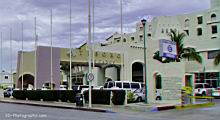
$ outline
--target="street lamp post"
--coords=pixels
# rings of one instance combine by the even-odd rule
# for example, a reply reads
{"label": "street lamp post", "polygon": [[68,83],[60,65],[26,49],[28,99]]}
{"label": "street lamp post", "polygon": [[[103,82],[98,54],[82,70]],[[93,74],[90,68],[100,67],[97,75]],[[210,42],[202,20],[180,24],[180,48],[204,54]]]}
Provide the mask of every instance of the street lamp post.
{"label": "street lamp post", "polygon": [[147,88],[148,90],[147,85],[147,70],[146,66],[147,68],[146,61],[146,34],[145,36],[146,30],[146,21],[147,23],[146,19],[142,19],[141,21],[144,29],[143,33],[144,35],[144,76],[145,90],[145,103],[148,103],[148,98],[146,97],[148,97],[147,93],[148,95],[148,91]]}

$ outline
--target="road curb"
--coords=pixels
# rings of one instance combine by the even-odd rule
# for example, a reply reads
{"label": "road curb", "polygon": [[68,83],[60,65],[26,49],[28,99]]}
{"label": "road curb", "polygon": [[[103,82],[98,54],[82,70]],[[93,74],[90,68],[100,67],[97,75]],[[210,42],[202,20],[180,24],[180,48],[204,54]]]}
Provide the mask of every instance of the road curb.
{"label": "road curb", "polygon": [[212,102],[207,102],[209,103],[194,104],[192,104],[181,106],[182,105],[176,106],[176,109],[180,110],[183,109],[187,109],[200,108],[208,107],[212,107],[216,104]]}
{"label": "road curb", "polygon": [[167,106],[162,106],[156,107],[152,107],[151,111],[154,112],[160,111],[169,110],[175,109],[175,105],[171,105]]}
{"label": "road curb", "polygon": [[67,109],[78,110],[91,112],[95,112],[108,113],[115,113],[115,112],[108,110],[101,109],[95,108],[78,107],[68,106],[54,105],[45,104],[35,103],[29,103],[31,102],[27,103],[27,102],[25,103],[13,101],[0,100],[0,103],[5,103],[16,104],[25,105],[38,106],[43,107],[58,108]]}

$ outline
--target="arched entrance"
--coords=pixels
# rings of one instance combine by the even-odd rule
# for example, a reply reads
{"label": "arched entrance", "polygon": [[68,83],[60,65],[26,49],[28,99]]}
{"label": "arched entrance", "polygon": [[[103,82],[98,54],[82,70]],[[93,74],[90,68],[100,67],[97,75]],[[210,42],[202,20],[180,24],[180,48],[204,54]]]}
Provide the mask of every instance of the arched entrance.
{"label": "arched entrance", "polygon": [[144,82],[143,77],[143,64],[139,62],[136,62],[132,64],[132,81],[135,82]]}
{"label": "arched entrance", "polygon": [[[23,88],[25,89],[29,88],[27,87],[30,86],[34,87],[34,76],[30,74],[24,74],[23,77]],[[18,86],[17,87],[21,89],[22,87],[22,76],[20,76],[18,82]]]}

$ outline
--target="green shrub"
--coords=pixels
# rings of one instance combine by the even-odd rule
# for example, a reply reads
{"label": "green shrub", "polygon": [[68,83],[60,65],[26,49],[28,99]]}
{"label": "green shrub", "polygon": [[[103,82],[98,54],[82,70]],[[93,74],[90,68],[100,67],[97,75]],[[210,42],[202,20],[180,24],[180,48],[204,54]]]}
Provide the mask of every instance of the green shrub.
{"label": "green shrub", "polygon": [[[43,99],[45,101],[58,101],[58,96],[59,98],[58,94],[58,90],[45,90],[40,92],[41,99]],[[35,90],[35,92],[36,92],[36,91]]]}
{"label": "green shrub", "polygon": [[[109,90],[92,90],[92,104],[103,104],[110,105],[110,97],[111,91]],[[87,103],[89,100],[89,91],[87,90],[88,91],[84,91],[84,92],[83,95],[84,93],[84,98]]]}
{"label": "green shrub", "polygon": [[23,90],[14,90],[12,96],[17,99],[24,100],[26,99],[26,90],[21,91]]}
{"label": "green shrub", "polygon": [[127,93],[127,102],[130,103],[135,102],[135,97],[133,92],[129,91]]}
{"label": "green shrub", "polygon": [[[66,90],[66,94],[65,97],[66,95],[66,100],[68,100],[73,103],[77,102],[76,101],[76,94],[81,92],[78,90]],[[64,97],[63,99],[65,99]]]}
{"label": "green shrub", "polygon": [[113,95],[112,100],[111,98],[113,104],[116,105],[123,105],[125,100],[125,93],[126,95],[125,90],[113,90],[112,93]]}
{"label": "green shrub", "polygon": [[41,92],[43,91],[39,90],[27,90],[26,92],[26,96],[28,99],[29,100],[40,100],[41,98]]}

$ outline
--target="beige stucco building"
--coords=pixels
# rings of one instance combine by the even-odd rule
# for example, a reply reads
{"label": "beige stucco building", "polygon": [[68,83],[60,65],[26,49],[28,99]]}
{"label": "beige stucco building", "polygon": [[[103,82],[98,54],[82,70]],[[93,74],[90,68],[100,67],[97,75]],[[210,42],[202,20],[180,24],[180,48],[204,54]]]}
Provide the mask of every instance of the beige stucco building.
{"label": "beige stucco building", "polygon": [[[148,96],[149,102],[154,102],[156,97],[155,92],[158,88],[163,100],[176,100],[180,99],[180,89],[184,86],[191,86],[193,87],[196,82],[206,82],[215,87],[219,86],[220,80],[220,66],[214,66],[213,63],[214,58],[220,51],[220,38],[219,34],[220,28],[220,0],[211,0],[211,8],[204,11],[174,16],[162,16],[154,18],[146,27],[146,38],[147,44],[146,49],[147,57],[146,66],[147,70],[146,72],[147,78]],[[116,33],[109,37],[104,44],[95,45],[94,59],[95,65],[93,71],[95,78],[92,85],[99,86],[103,86],[105,81],[108,79],[126,81],[144,82],[144,48],[143,44],[144,40],[144,31],[142,23],[138,22],[136,26],[136,32],[123,34],[123,35]],[[39,46],[36,53],[37,57],[35,70],[35,52],[24,52],[24,65],[21,64],[21,51],[18,56],[17,76],[17,87],[21,87],[21,75],[27,75],[27,84],[36,84],[37,88],[41,88],[46,83],[50,82],[51,76],[51,68],[50,47]],[[159,39],[170,39],[167,34],[171,29],[175,29],[180,32],[184,32],[188,35],[184,40],[185,46],[194,47],[201,55],[203,59],[203,64],[200,64],[194,61],[190,61],[184,60],[180,62],[175,62],[163,64],[153,58],[154,53],[159,49]],[[53,82],[58,89],[60,84],[69,84],[69,48],[53,48]],[[72,80],[73,84],[88,84],[86,77],[86,73],[88,73],[88,49],[86,43],[80,47],[73,50],[72,63]],[[156,79],[161,78],[159,83],[158,84]],[[23,73],[21,69],[23,65]],[[36,79],[36,83],[34,83],[34,79]],[[160,84],[160,88],[156,87]]]}

